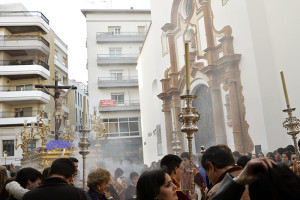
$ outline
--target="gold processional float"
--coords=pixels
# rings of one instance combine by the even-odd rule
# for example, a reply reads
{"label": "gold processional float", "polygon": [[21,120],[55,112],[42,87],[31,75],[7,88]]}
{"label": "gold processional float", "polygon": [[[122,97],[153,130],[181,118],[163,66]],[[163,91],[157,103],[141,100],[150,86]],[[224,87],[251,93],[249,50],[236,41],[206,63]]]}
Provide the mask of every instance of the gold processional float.
{"label": "gold processional float", "polygon": [[[21,144],[18,144],[18,135],[16,135],[15,145],[15,149],[21,148],[23,152],[21,162],[21,167],[31,167],[37,169],[41,171],[45,168],[50,166],[55,159],[62,157],[72,157],[74,152],[74,147],[72,144],[75,134],[74,128],[71,128],[68,119],[67,122],[67,126],[64,130],[64,141],[51,141],[47,144],[49,149],[47,149],[46,143],[48,135],[51,131],[51,123],[50,116],[47,118],[45,118],[44,106],[43,105],[41,113],[37,115],[37,121],[31,123],[29,127],[26,119],[24,122],[24,126],[21,132],[20,137]],[[30,152],[27,151],[28,145],[34,139],[41,139],[41,147],[37,148]]]}
{"label": "gold processional float", "polygon": [[[45,117],[44,106],[42,106],[42,110],[40,114],[37,115],[37,122],[31,122],[29,127],[26,119],[24,122],[24,126],[21,132],[20,137],[20,145],[18,142],[19,134],[16,135],[15,146],[16,151],[20,147],[22,151],[21,167],[31,167],[36,169],[42,171],[47,167],[51,166],[52,162],[58,158],[66,158],[73,157],[78,153],[82,155],[83,162],[82,163],[83,167],[82,168],[83,175],[82,188],[86,189],[86,157],[90,152],[89,148],[91,144],[86,135],[92,131],[86,126],[86,98],[84,95],[83,123],[83,127],[80,127],[79,131],[82,135],[78,144],[79,149],[76,150],[74,146],[74,140],[77,136],[75,134],[75,127],[71,127],[68,119],[66,122],[66,128],[63,129],[64,135],[63,140],[54,140],[46,143],[48,135],[51,131],[51,123],[50,116],[47,118]],[[97,154],[98,158],[101,155],[99,139],[107,139],[105,128],[102,129],[100,117],[96,116],[96,109],[94,109],[94,118],[91,123],[92,129],[96,134],[96,151],[92,150],[92,154]],[[30,152],[27,151],[29,143],[36,139],[41,141],[41,147],[37,148]]]}

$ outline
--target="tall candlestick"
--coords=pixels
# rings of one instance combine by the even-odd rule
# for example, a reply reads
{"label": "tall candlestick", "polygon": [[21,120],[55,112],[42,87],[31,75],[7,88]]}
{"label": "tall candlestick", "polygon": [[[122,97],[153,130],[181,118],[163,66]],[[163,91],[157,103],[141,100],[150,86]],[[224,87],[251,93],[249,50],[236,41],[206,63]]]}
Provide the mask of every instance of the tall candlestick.
{"label": "tall candlestick", "polygon": [[186,74],[186,90],[189,91],[190,89],[190,68],[189,53],[189,43],[185,43],[185,58]]}
{"label": "tall candlestick", "polygon": [[83,128],[87,127],[86,126],[86,96],[84,96],[83,99]]}
{"label": "tall candlestick", "polygon": [[288,95],[286,86],[285,81],[284,75],[282,70],[280,73],[281,74],[281,78],[284,92],[286,103],[288,106],[288,108],[290,104]]}
{"label": "tall candlestick", "polygon": [[174,131],[178,130],[177,129],[177,125],[176,114],[175,106],[175,102],[174,101],[172,107],[173,105],[173,113],[174,127]]}

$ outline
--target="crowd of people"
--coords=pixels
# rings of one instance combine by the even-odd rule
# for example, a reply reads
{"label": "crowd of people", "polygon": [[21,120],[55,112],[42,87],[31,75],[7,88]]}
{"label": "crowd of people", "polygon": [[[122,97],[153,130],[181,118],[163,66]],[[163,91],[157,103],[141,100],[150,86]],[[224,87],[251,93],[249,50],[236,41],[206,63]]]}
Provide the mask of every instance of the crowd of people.
{"label": "crowd of people", "polygon": [[171,154],[165,155],[162,159],[157,162],[152,162],[151,166],[139,172],[131,171],[129,177],[124,177],[124,170],[120,168],[115,168],[113,175],[109,170],[102,167],[96,168],[89,172],[87,178],[87,190],[82,190],[78,171],[78,160],[75,158],[60,158],[54,161],[50,167],[46,168],[41,172],[35,169],[28,167],[16,171],[15,167],[11,165],[9,171],[5,166],[0,166],[0,200],[34,200],[39,199],[48,200],[52,199],[59,200],[109,200],[194,200],[200,199],[207,200],[263,199],[284,199],[293,200],[300,199],[300,170],[294,146],[290,145],[285,148],[279,148],[272,152],[268,152],[265,156],[261,151],[256,154],[242,155],[236,151],[232,152],[228,146],[224,145],[216,145],[210,147],[197,158],[190,161],[188,152],[184,152],[179,156]]}

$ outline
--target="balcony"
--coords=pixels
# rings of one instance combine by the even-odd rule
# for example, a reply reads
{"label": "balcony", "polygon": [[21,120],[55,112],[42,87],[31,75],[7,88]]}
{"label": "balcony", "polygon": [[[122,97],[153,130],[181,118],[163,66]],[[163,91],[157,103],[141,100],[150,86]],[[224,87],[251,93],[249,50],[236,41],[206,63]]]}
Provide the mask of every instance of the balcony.
{"label": "balcony", "polygon": [[145,37],[145,32],[140,32],[142,33],[136,32],[123,32],[119,33],[111,32],[97,32],[96,39],[97,43],[108,43],[106,42],[113,43],[129,43],[127,42],[134,43],[141,43],[144,41]]}
{"label": "balcony", "polygon": [[56,58],[55,58],[54,62],[55,66],[56,66],[66,73],[67,75],[68,73],[68,68],[64,66],[66,65],[60,61]]}
{"label": "balcony", "polygon": [[46,93],[35,88],[34,89],[34,85],[30,84],[25,84],[27,85],[18,85],[0,86],[0,102],[1,102],[12,105],[20,104],[24,105],[25,104],[34,104],[43,103],[41,104],[49,103],[50,99],[50,95],[46,94]]}
{"label": "balcony", "polygon": [[29,111],[25,111],[21,113],[20,112],[12,111],[0,112],[0,126],[3,125],[13,125],[24,124],[24,120],[27,120],[28,123],[32,122],[36,122],[37,120],[36,116],[42,112],[40,111],[36,111],[33,110]]}
{"label": "balcony", "polygon": [[12,80],[21,79],[33,78],[42,77],[44,80],[49,79],[50,75],[49,66],[44,62],[40,60],[34,59],[25,59],[23,60],[0,60],[0,76],[4,76]]}
{"label": "balcony", "polygon": [[[126,101],[111,103],[107,103],[109,104],[103,103],[99,103],[102,105],[106,105],[104,106],[100,106],[99,109],[100,112],[107,112],[124,111],[139,111],[140,109],[140,104],[139,100],[128,100],[130,101]],[[103,101],[112,101],[110,100],[100,100]]]}
{"label": "balcony", "polygon": [[36,11],[1,11],[0,14],[0,27],[4,27],[14,34],[30,32],[36,32],[40,31],[46,34],[50,31],[49,21],[43,14],[43,13]]}
{"label": "balcony", "polygon": [[138,77],[130,77],[123,76],[121,77],[98,77],[98,88],[114,88],[131,87],[138,87]]}
{"label": "balcony", "polygon": [[99,66],[106,65],[116,65],[120,64],[125,65],[136,65],[137,63],[138,54],[98,54],[97,57],[97,63]]}
{"label": "balcony", "polygon": [[13,56],[32,56],[37,55],[48,56],[50,53],[50,43],[41,36],[37,35],[0,35],[0,50],[4,51],[10,55]]}

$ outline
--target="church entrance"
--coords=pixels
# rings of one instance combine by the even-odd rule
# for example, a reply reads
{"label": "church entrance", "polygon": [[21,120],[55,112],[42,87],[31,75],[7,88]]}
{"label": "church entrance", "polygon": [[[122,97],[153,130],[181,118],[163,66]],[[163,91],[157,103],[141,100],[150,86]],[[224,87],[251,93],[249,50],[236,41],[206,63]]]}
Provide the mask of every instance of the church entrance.
{"label": "church entrance", "polygon": [[209,89],[206,85],[202,85],[195,90],[195,95],[197,95],[197,99],[193,100],[193,105],[199,113],[200,115],[200,120],[197,122],[198,130],[199,131],[194,134],[195,139],[195,143],[196,151],[197,154],[201,152],[201,146],[204,146],[206,149],[211,146],[216,145],[216,141],[214,125],[213,111],[212,104],[211,94]]}

